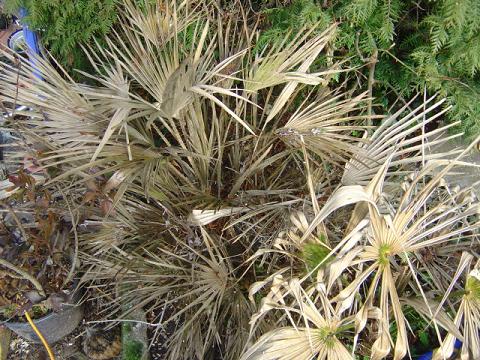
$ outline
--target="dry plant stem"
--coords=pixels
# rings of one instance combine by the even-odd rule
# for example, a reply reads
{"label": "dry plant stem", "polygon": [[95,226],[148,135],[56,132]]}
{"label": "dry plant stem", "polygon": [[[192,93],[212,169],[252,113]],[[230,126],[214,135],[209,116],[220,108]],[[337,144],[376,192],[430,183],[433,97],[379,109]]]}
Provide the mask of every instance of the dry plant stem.
{"label": "dry plant stem", "polygon": [[74,235],[74,252],[71,266],[68,274],[63,283],[62,287],[65,287],[72,279],[74,275],[75,270],[78,258],[78,254],[79,246],[77,229],[77,222],[74,215],[71,207],[64,193],[59,186],[57,188],[62,195],[68,208],[72,221],[72,227]]}
{"label": "dry plant stem", "polygon": [[413,110],[409,105],[407,101],[402,97],[394,87],[387,83],[382,83],[382,85],[384,85],[388,87],[403,104],[407,106],[407,108],[411,113]]}
{"label": "dry plant stem", "polygon": [[29,315],[27,311],[24,312],[26,313],[24,313],[27,320],[34,331],[40,339],[46,350],[49,356],[50,360],[55,360],[55,358],[51,349],[48,343],[36,326]]}
{"label": "dry plant stem", "polygon": [[12,208],[11,206],[4,202],[1,202],[0,204],[4,205],[12,216],[15,222],[20,230],[25,241],[28,241],[29,238],[27,234],[23,225],[17,216],[15,212]]}
{"label": "dry plant stem", "polygon": [[[425,131],[426,115],[425,113],[424,114],[422,120],[422,166],[425,167]],[[424,85],[424,89],[423,100],[424,101],[423,106],[424,111],[425,112],[426,108],[426,100],[427,96],[426,89],[426,85]],[[427,210],[427,206],[425,202],[423,206],[424,208],[424,212],[428,211]],[[423,185],[425,188],[425,178],[423,178]]]}
{"label": "dry plant stem", "polygon": [[367,124],[368,126],[372,126],[372,113],[373,91],[373,85],[375,81],[374,75],[375,71],[376,64],[378,59],[378,51],[376,48],[370,59],[369,68],[368,89],[368,102],[367,113],[368,117],[367,120]]}
{"label": "dry plant stem", "polygon": [[115,323],[119,322],[132,323],[140,324],[153,327],[157,327],[159,326],[163,327],[163,324],[160,322],[156,323],[152,323],[139,320],[127,319],[115,319],[113,320],[103,320],[89,321],[85,323],[88,324],[92,324],[111,323]]}
{"label": "dry plant stem", "polygon": [[23,276],[17,275],[14,274],[8,271],[2,270],[0,270],[0,277],[7,276],[8,276],[14,279],[23,279]]}
{"label": "dry plant stem", "polygon": [[378,60],[378,48],[374,51],[370,58],[365,58],[361,53],[358,44],[360,34],[361,33],[357,32],[355,42],[355,46],[357,53],[361,60],[367,64],[369,68],[368,87],[368,91],[367,118],[367,126],[372,126],[372,122],[373,90],[373,85],[375,81],[374,75],[375,71],[376,64]]}
{"label": "dry plant stem", "polygon": [[31,282],[34,286],[39,292],[42,297],[44,297],[45,293],[43,288],[37,279],[36,279],[31,275],[25,271],[9,262],[7,260],[0,258],[0,266],[3,266],[11,270],[16,272],[22,276],[25,279]]}
{"label": "dry plant stem", "polygon": [[19,88],[19,84],[20,72],[21,62],[18,62],[19,66],[17,73],[16,87],[15,94],[14,102],[12,112],[12,119],[15,112],[17,103]]}
{"label": "dry plant stem", "polygon": [[305,167],[307,175],[307,184],[310,191],[311,200],[315,215],[317,215],[319,211],[320,211],[318,202],[316,196],[313,183],[311,172],[308,159],[307,152],[304,141],[303,136],[301,136],[301,141],[304,158]]}

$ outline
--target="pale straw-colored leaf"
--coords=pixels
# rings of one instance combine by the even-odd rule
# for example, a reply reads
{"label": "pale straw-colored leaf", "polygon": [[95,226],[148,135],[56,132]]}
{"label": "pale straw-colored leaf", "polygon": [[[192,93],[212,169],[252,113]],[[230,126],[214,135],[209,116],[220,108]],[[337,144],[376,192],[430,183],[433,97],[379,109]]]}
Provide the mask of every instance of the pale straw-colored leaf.
{"label": "pale straw-colored leaf", "polygon": [[375,202],[370,194],[361,186],[345,186],[340,188],[332,194],[320,211],[315,217],[304,234],[302,240],[306,239],[322,221],[333,212],[338,209],[347,205],[355,204],[361,202],[371,203],[373,207],[376,207]]}
{"label": "pale straw-colored leaf", "polygon": [[246,207],[232,207],[230,208],[226,208],[215,210],[192,210],[188,220],[192,223],[198,226],[203,226],[215,221],[221,218],[238,214],[247,211],[251,210]]}
{"label": "pale straw-colored leaf", "polygon": [[[405,111],[415,98],[385,120],[381,126],[377,128],[367,143],[363,145],[362,150],[357,152],[346,165],[342,180],[344,185],[367,184],[378,170],[386,162],[387,158],[391,157],[389,168],[424,162],[439,157],[445,157],[452,154],[442,153],[432,153],[425,147],[437,146],[461,135],[444,136],[445,131],[455,124],[450,124],[440,128],[427,131],[416,135],[417,131],[444,114],[449,108],[447,107],[437,112],[435,110],[442,105],[445,100],[430,104],[435,97],[431,97],[425,103],[420,105],[402,117],[400,117]],[[398,169],[394,173],[403,174]]]}

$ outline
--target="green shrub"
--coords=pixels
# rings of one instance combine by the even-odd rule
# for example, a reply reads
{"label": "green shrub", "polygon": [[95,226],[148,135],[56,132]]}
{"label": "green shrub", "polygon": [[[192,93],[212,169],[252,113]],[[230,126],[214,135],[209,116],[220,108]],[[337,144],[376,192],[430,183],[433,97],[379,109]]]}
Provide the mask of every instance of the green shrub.
{"label": "green shrub", "polygon": [[117,18],[117,0],[66,0],[6,0],[6,9],[12,12],[17,12],[20,7],[26,8],[28,12],[25,22],[33,29],[39,31],[42,43],[69,73],[73,69],[87,69],[89,62],[80,45],[93,44],[96,37],[103,39],[110,31]]}
{"label": "green shrub", "polygon": [[[314,0],[294,0],[289,6],[263,10],[268,18],[267,29],[260,38],[257,46],[262,47],[285,36],[289,29],[297,29],[302,26],[310,26],[318,21],[321,25],[320,30],[327,27],[331,19],[340,22],[333,53],[336,57],[349,59],[344,66],[358,68],[356,76],[348,75],[350,83],[361,83],[363,88],[367,88],[370,69],[374,70],[371,87],[377,103],[387,110],[399,96],[407,98],[416,92],[423,92],[425,86],[429,94],[437,93],[447,98],[446,105],[453,107],[448,116],[453,120],[462,120],[462,129],[470,137],[480,132],[480,83],[478,73],[480,66],[480,2],[473,0],[458,1],[450,0],[427,1],[375,0],[348,0],[315,2]],[[370,66],[377,59],[376,66]]]}

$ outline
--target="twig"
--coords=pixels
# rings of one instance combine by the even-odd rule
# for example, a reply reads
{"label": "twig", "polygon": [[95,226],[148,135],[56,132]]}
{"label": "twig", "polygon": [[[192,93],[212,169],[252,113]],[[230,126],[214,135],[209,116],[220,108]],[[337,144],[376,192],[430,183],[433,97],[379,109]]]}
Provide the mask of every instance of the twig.
{"label": "twig", "polygon": [[392,85],[387,82],[383,82],[383,84],[391,89],[395,94],[398,99],[400,99],[404,105],[406,105],[409,111],[413,112],[413,109],[409,106],[407,101],[404,98]]}
{"label": "twig", "polygon": [[360,59],[364,62],[368,62],[369,59],[364,57],[363,56],[361,53],[358,45],[359,41],[360,32],[358,32],[356,33],[355,44],[355,48],[358,55]]}
{"label": "twig", "polygon": [[0,265],[5,267],[20,274],[23,278],[31,282],[38,291],[42,297],[45,297],[45,293],[43,288],[41,284],[31,275],[25,271],[6,260],[1,258],[0,259]]}
{"label": "twig", "polygon": [[163,327],[163,326],[160,322],[156,323],[151,323],[139,320],[129,319],[115,319],[113,320],[105,320],[91,321],[87,321],[86,324],[108,323],[117,322],[136,323],[148,326],[155,327],[159,327],[157,326]]}
{"label": "twig", "polygon": [[[426,85],[424,84],[423,105],[422,129],[422,154],[421,152],[422,158],[422,167],[425,167],[425,133],[426,113],[426,96],[427,94],[426,89]],[[424,213],[428,212],[427,211],[427,205],[425,201],[423,205]],[[423,177],[423,185],[425,188],[425,177]]]}
{"label": "twig", "polygon": [[355,48],[360,59],[364,62],[368,64],[369,71],[368,82],[368,93],[367,116],[367,126],[372,126],[372,118],[373,96],[373,86],[375,82],[374,76],[376,64],[378,61],[378,50],[376,47],[370,58],[364,57],[360,51],[358,44],[359,40],[360,32],[357,31],[355,41]]}
{"label": "twig", "polygon": [[19,275],[17,275],[5,270],[0,270],[0,277],[7,276],[8,276],[15,279],[23,279],[23,277]]}
{"label": "twig", "polygon": [[368,126],[372,126],[372,114],[373,92],[373,85],[375,81],[374,75],[375,71],[376,64],[378,60],[378,51],[376,48],[370,59],[369,66],[368,90],[368,94],[369,100],[368,98],[367,117],[368,115],[367,124]]}
{"label": "twig", "polygon": [[4,205],[12,216],[15,222],[20,230],[25,241],[29,241],[29,237],[28,237],[24,227],[23,226],[23,225],[17,216],[15,212],[10,205],[3,201],[0,203],[0,204]]}
{"label": "twig", "polygon": [[61,194],[67,206],[70,213],[72,224],[72,228],[74,235],[74,253],[70,269],[68,274],[63,283],[62,287],[64,287],[70,282],[74,275],[75,270],[78,257],[79,243],[78,239],[77,226],[77,222],[74,215],[71,207],[67,199],[65,193],[60,189],[62,188],[58,187],[58,190]]}
{"label": "twig", "polygon": [[17,73],[15,95],[13,107],[12,112],[12,118],[14,117],[17,103],[18,96],[19,90],[19,84],[20,70],[22,63],[16,58],[15,58],[18,62],[19,64]]}
{"label": "twig", "polygon": [[303,135],[301,135],[300,138],[301,140],[302,150],[304,157],[304,162],[306,171],[307,179],[307,185],[310,193],[314,214],[316,215],[320,212],[318,201],[316,196],[311,172],[309,164],[309,161]]}

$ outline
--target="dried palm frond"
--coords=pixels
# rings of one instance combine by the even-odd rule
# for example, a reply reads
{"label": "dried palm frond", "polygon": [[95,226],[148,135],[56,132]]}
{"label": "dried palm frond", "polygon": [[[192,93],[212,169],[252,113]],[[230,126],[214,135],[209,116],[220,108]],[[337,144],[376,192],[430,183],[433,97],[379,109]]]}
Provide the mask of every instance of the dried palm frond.
{"label": "dried palm frond", "polygon": [[361,146],[363,151],[359,151],[354,154],[346,165],[342,179],[342,185],[366,185],[378,171],[391,155],[390,166],[393,170],[389,170],[388,175],[397,177],[406,174],[409,170],[405,166],[409,164],[418,164],[436,158],[443,158],[447,155],[452,155],[456,153],[426,153],[426,149],[446,142],[463,135],[461,133],[448,136],[442,136],[446,130],[459,123],[453,123],[431,130],[425,130],[425,126],[442,116],[449,108],[445,108],[435,113],[434,112],[444,101],[444,99],[429,105],[435,97],[431,98],[399,119],[402,114],[415,99],[413,99],[403,107],[383,121],[382,125],[378,127],[366,143]]}
{"label": "dried palm frond", "polygon": [[[257,91],[261,89],[270,87],[290,81],[295,81],[316,84],[322,83],[321,74],[307,74],[306,72],[325,46],[333,36],[333,30],[337,26],[333,25],[320,34],[310,38],[309,37],[316,27],[308,29],[303,29],[297,33],[293,39],[289,41],[287,36],[282,42],[275,44],[269,49],[267,53],[256,59],[246,80],[246,91]],[[283,97],[288,98],[292,93],[285,93]],[[289,92],[294,90],[296,83],[291,89]],[[272,118],[276,112],[272,112]]]}
{"label": "dried palm frond", "polygon": [[[156,240],[156,246],[162,246],[140,253],[127,254],[120,250],[115,257],[105,257],[102,261],[88,260],[92,267],[89,273],[98,281],[98,273],[107,278],[113,273],[122,284],[122,299],[148,309],[174,307],[176,311],[164,319],[162,326],[170,324],[176,328],[169,341],[168,348],[170,358],[181,359],[204,358],[213,346],[225,346],[230,359],[237,359],[248,336],[248,322],[253,311],[252,304],[248,301],[242,279],[235,275],[234,259],[229,259],[221,239],[214,239],[202,228],[201,238],[194,238],[185,243],[180,238],[174,238],[176,244],[169,244],[167,240]],[[229,332],[224,332],[224,326],[228,326]],[[121,314],[122,319],[129,312]],[[110,258],[111,263],[104,262]],[[118,310],[113,305],[112,310]]]}
{"label": "dried palm frond", "polygon": [[[480,264],[479,259],[470,254],[464,252],[458,264],[458,268],[452,281],[451,285],[445,294],[437,312],[442,311],[440,306],[451,294],[452,290],[462,275],[466,274],[466,279],[462,290],[463,296],[461,296],[460,303],[457,309],[454,321],[456,326],[460,328],[463,335],[463,341],[460,356],[461,360],[480,358],[480,338],[479,334],[480,314],[480,279],[479,268]],[[448,358],[453,354],[456,339],[455,334],[449,333],[442,342],[440,348],[434,352],[432,359],[437,360]]]}
{"label": "dried palm frond", "polygon": [[364,99],[364,94],[354,98],[346,98],[342,99],[343,95],[338,95],[324,101],[314,102],[304,109],[299,108],[292,116],[283,127],[277,130],[280,137],[288,144],[298,147],[301,143],[309,150],[314,152],[324,160],[334,163],[343,163],[349,160],[352,155],[361,151],[360,144],[363,140],[351,135],[354,131],[363,131],[367,128],[362,125],[360,121],[363,117],[357,115],[353,116],[349,114],[358,112]]}
{"label": "dried palm frond", "polygon": [[[305,360],[315,359],[334,360],[345,360],[354,358],[339,338],[348,334],[348,330],[352,327],[353,318],[343,318],[330,306],[329,301],[323,292],[318,292],[316,300],[322,305],[319,309],[311,299],[315,297],[314,294],[308,294],[302,289],[298,280],[293,279],[289,282],[282,281],[280,274],[277,280],[280,280],[275,288],[277,296],[264,302],[260,312],[263,317],[267,311],[277,311],[284,312],[293,326],[285,327],[277,327],[260,337],[253,345],[249,345],[241,359],[248,360],[300,359]],[[288,305],[290,301],[286,300],[289,296],[293,297],[293,305]]]}
{"label": "dried palm frond", "polygon": [[[382,183],[375,179],[376,187],[364,188],[352,186],[347,186],[338,190],[319,212],[311,224],[302,225],[304,235],[299,241],[307,239],[313,228],[319,224],[332,212],[342,206],[360,201],[366,201],[369,214],[368,221],[360,221],[353,230],[330,251],[318,265],[325,265],[328,258],[335,259],[324,272],[328,277],[326,289],[331,292],[336,278],[348,269],[359,268],[355,276],[348,285],[342,287],[332,300],[340,313],[358,307],[354,312],[357,337],[364,330],[373,309],[379,307],[376,317],[378,324],[378,337],[372,345],[372,357],[378,359],[384,358],[391,352],[393,340],[390,334],[389,328],[392,316],[396,323],[397,334],[394,350],[394,359],[402,359],[408,352],[407,322],[403,314],[397,282],[394,275],[401,264],[411,273],[411,287],[426,299],[422,290],[417,287],[420,269],[415,266],[416,258],[412,256],[422,249],[441,247],[445,245],[458,243],[459,237],[466,233],[478,231],[480,224],[478,220],[479,204],[462,192],[446,197],[437,197],[441,190],[441,174],[436,176],[423,186],[421,181],[428,169],[413,179],[398,202],[394,202],[387,206],[388,214],[380,213],[380,208],[374,200],[373,194],[381,190]],[[445,322],[435,319],[432,311],[430,315],[434,325],[445,327]],[[378,175],[384,178],[389,164],[385,164],[380,170]],[[366,294],[358,304],[358,292]]]}
{"label": "dried palm frond", "polygon": [[[382,314],[379,326],[379,337],[372,347],[372,357],[377,358],[383,358],[388,355],[392,341],[388,330],[391,308],[397,325],[398,331],[395,347],[394,359],[402,359],[408,350],[407,330],[393,276],[394,266],[399,261],[404,262],[410,270],[414,279],[418,276],[417,271],[412,263],[411,254],[426,248],[432,248],[456,241],[461,234],[478,229],[480,225],[478,221],[468,221],[477,215],[479,208],[477,203],[464,202],[458,201],[452,205],[451,199],[430,203],[438,187],[441,178],[438,176],[429,182],[415,194],[420,178],[415,178],[391,214],[385,215],[379,213],[377,208],[369,205],[370,226],[366,228],[367,244],[353,262],[357,264],[365,264],[366,268],[353,282],[339,293],[334,300],[338,301],[341,307],[345,309],[350,307],[355,295],[370,276],[374,277],[369,283],[367,293],[363,307],[357,315],[357,333],[362,330],[367,321],[366,310],[374,305],[377,291],[380,291],[380,301],[379,306]],[[355,244],[349,243],[350,248]]]}

